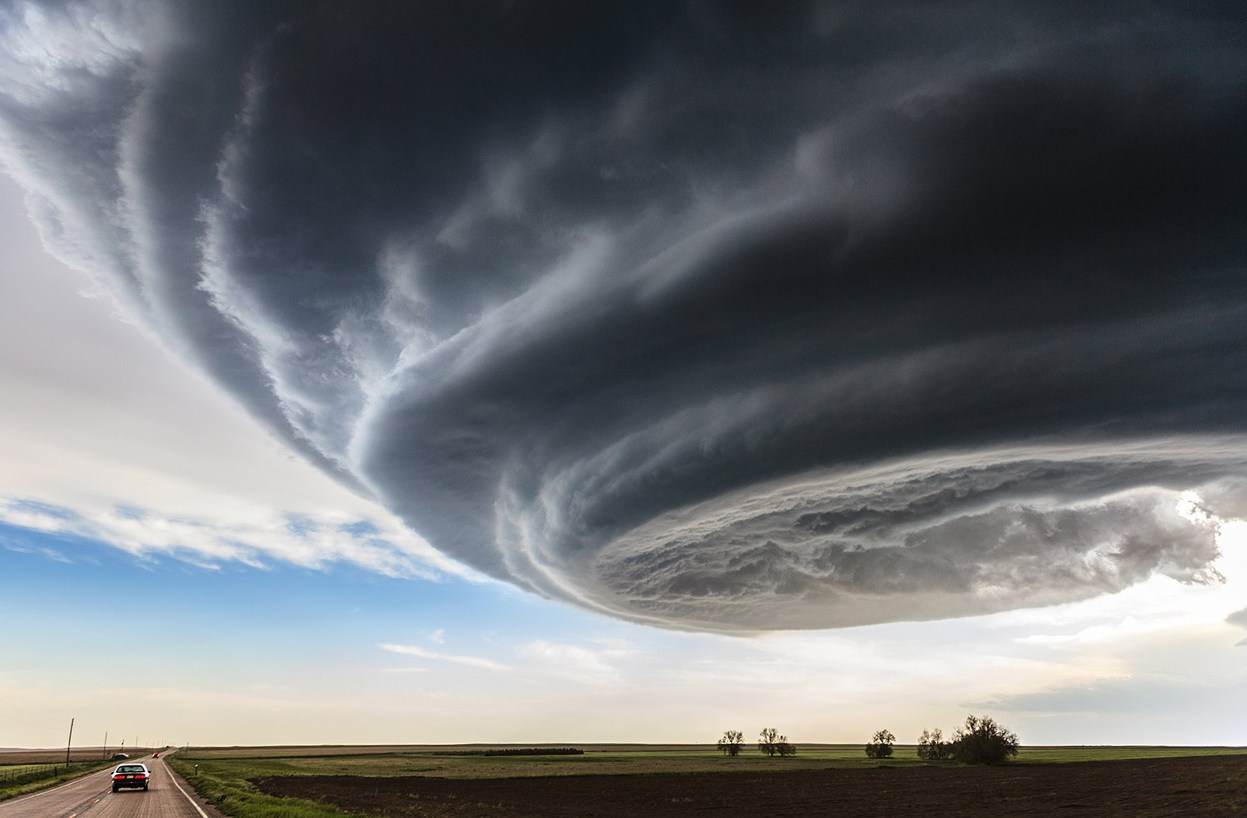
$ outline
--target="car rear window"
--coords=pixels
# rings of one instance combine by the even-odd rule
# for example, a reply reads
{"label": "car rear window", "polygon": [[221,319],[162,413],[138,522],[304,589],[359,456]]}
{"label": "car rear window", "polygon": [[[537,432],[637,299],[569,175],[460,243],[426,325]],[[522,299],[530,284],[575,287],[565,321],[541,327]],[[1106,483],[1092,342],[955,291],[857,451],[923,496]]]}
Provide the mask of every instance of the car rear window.
{"label": "car rear window", "polygon": [[145,768],[140,765],[123,765],[118,767],[117,771],[123,773],[132,773],[145,772]]}

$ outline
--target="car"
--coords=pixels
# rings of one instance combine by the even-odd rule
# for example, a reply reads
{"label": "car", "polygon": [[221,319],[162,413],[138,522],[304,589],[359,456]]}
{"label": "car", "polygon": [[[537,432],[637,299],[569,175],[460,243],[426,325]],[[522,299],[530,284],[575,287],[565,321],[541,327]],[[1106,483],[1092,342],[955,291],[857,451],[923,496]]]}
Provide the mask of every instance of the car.
{"label": "car", "polygon": [[112,791],[116,793],[123,788],[140,788],[146,792],[149,788],[151,774],[146,765],[139,763],[125,763],[117,766],[112,774]]}

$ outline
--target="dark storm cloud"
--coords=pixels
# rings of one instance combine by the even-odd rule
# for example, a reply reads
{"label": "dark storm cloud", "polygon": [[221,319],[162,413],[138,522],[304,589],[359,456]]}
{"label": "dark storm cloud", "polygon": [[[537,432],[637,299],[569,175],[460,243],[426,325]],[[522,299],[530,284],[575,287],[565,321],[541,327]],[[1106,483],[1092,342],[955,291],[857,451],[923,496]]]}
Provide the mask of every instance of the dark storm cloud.
{"label": "dark storm cloud", "polygon": [[6,162],[31,188],[46,231],[62,252],[112,280],[129,305],[316,462],[383,500],[436,546],[476,567],[542,593],[644,621],[707,628],[817,627],[968,614],[1096,596],[1162,573],[1184,581],[1213,581],[1217,518],[1243,515],[1247,487],[1247,54],[1237,5],[1102,5],[896,4],[571,3],[175,4],[162,11],[120,2],[23,4],[3,14],[6,86],[0,99]]}

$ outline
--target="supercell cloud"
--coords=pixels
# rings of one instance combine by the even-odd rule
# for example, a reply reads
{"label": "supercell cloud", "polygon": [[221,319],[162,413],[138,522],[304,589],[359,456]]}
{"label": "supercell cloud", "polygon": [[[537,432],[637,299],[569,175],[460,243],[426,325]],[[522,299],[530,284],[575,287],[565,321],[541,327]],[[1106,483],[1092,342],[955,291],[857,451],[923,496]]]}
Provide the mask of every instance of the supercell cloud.
{"label": "supercell cloud", "polygon": [[1160,573],[1183,582],[1216,582],[1217,525],[1247,511],[1247,33],[1240,3],[1135,4],[592,2],[48,2],[10,2],[0,13],[0,149],[52,248],[110,284],[123,307],[214,378],[305,457],[388,506],[444,553],[515,585],[625,618],[678,627],[744,630],[838,626],[965,615],[1109,594]]}

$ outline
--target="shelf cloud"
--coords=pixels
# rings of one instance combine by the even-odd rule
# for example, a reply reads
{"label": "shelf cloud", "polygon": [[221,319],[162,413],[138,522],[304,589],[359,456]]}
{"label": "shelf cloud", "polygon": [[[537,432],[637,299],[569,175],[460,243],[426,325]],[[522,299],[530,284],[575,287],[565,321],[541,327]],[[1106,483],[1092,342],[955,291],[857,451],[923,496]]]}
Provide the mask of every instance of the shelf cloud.
{"label": "shelf cloud", "polygon": [[0,162],[23,183],[46,242],[61,256],[109,283],[123,309],[223,386],[303,457],[392,509],[436,548],[478,570],[547,596],[657,626],[727,630],[830,627],[968,615],[1111,594],[1159,573],[1183,582],[1216,582],[1217,527],[1247,509],[1247,28],[1237,4],[944,4],[584,2],[63,2],[10,3],[0,14]]}

